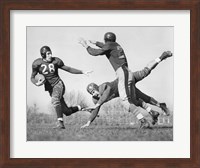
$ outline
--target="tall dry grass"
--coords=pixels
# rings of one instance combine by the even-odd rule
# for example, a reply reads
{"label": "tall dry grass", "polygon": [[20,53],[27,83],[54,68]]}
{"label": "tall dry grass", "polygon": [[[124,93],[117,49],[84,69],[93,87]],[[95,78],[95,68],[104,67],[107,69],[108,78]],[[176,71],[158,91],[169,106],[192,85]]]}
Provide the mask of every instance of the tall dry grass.
{"label": "tall dry grass", "polygon": [[[101,108],[99,112],[100,117],[97,117],[93,124],[97,124],[114,125],[123,125],[130,124],[130,123],[134,124],[138,122],[134,114],[131,113],[127,111],[124,107],[120,98],[116,98],[104,104]],[[37,106],[37,104],[34,104],[30,106],[27,106],[27,123],[51,123],[56,120],[56,114],[52,106],[50,108],[50,114],[45,114],[40,112],[40,107]],[[87,107],[89,103],[88,102],[83,93],[75,91],[65,92],[64,98],[68,106],[71,106],[80,105],[83,107]],[[67,123],[72,124],[79,123],[83,123],[87,122],[88,118],[89,118],[90,114],[89,112],[80,112],[76,114],[71,115],[63,119],[67,120]],[[173,122],[173,115],[169,117],[166,121],[172,124]],[[165,121],[161,119],[159,123],[165,122]],[[160,118],[163,118],[162,112]],[[150,118],[147,113],[146,115],[148,115],[145,117]]]}

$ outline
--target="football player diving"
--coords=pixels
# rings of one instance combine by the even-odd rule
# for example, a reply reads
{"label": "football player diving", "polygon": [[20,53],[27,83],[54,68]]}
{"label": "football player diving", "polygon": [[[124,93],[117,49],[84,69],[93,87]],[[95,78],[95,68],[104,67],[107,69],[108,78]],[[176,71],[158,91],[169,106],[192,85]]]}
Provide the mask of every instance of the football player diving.
{"label": "football player diving", "polygon": [[[58,73],[58,69],[61,69],[70,73],[75,74],[83,74],[87,75],[93,71],[84,71],[80,70],[64,65],[63,61],[59,58],[58,57],[54,57],[53,58],[51,49],[47,46],[43,46],[40,50],[41,58],[36,59],[32,64],[32,70],[31,79],[32,83],[36,85],[36,86],[40,86],[44,84],[45,90],[46,91],[48,91],[51,97],[51,102],[56,112],[57,116],[57,120],[58,120],[55,128],[61,129],[65,129],[65,127],[63,121],[63,113],[67,116],[71,115],[72,114],[81,110],[81,106],[77,105],[79,106],[68,107],[64,100],[63,96],[65,92],[65,86]],[[36,80],[35,77],[38,73],[43,75],[45,79],[41,80]]]}
{"label": "football player diving", "polygon": [[[170,112],[166,105],[166,103],[160,103],[152,97],[149,96],[140,91],[136,86],[136,83],[140,81],[149,75],[154,68],[161,62],[161,58],[156,58],[156,59],[152,61],[148,64],[146,66],[143,70],[139,71],[132,72],[130,77],[129,82],[132,86],[131,94],[131,98],[135,103],[136,101],[135,105],[138,106],[137,101],[139,100],[145,103],[148,109],[148,112],[152,118],[152,123],[154,126],[158,120],[159,113],[158,112],[151,109],[146,103],[156,106],[162,109],[164,113],[168,116],[170,115]],[[92,99],[95,105],[84,109],[85,110],[91,111],[91,114],[87,123],[80,128],[83,128],[88,127],[94,120],[98,114],[101,106],[105,103],[114,98],[119,97],[118,86],[118,79],[113,80],[115,81],[110,82],[106,82],[98,86],[98,85],[94,83],[90,83],[87,87],[87,91],[92,95]],[[165,52],[161,55],[171,55],[171,52],[167,51],[169,52]],[[140,128],[144,128],[148,126],[141,123]],[[140,111],[141,109],[142,108],[138,108],[135,110]],[[141,107],[145,109],[143,105]],[[167,58],[166,56],[165,59]]]}
{"label": "football player diving", "polygon": [[[111,32],[107,32],[104,36],[104,43],[96,41],[93,41],[89,40],[90,43],[94,44],[98,47],[100,47],[98,49],[90,47],[87,43],[85,39],[81,38],[78,42],[84,47],[85,47],[88,53],[93,56],[98,56],[105,55],[109,61],[113,68],[116,74],[117,83],[118,87],[117,87],[119,95],[119,97],[124,101],[122,101],[124,106],[127,110],[135,113],[136,117],[141,123],[141,125],[146,125],[146,127],[149,127],[149,124],[140,111],[135,109],[139,106],[143,107],[147,112],[150,112],[150,108],[145,102],[140,99],[134,99],[132,98],[134,94],[132,93],[134,89],[132,83],[134,82],[129,82],[131,77],[132,77],[132,73],[128,67],[128,64],[127,59],[125,53],[123,49],[116,41],[116,36],[115,34]],[[164,52],[156,61],[158,62],[157,63],[168,57],[172,56],[171,52]],[[98,102],[95,106],[99,106]]]}

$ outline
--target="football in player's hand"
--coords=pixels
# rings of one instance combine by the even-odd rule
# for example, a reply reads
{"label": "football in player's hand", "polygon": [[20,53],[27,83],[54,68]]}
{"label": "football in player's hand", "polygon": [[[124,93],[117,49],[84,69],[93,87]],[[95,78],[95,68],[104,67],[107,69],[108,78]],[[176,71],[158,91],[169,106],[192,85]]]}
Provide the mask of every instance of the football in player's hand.
{"label": "football in player's hand", "polygon": [[36,80],[39,85],[39,86],[45,83],[45,79],[44,75],[38,73],[35,77]]}

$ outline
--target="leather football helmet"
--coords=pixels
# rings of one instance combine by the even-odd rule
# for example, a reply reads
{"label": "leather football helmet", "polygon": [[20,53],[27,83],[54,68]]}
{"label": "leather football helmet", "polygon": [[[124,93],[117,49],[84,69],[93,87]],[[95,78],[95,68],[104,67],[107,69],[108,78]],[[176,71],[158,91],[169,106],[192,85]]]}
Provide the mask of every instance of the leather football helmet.
{"label": "leather football helmet", "polygon": [[107,32],[104,36],[104,41],[107,42],[107,41],[114,42],[116,41],[116,35],[115,34],[111,32]]}
{"label": "leather football helmet", "polygon": [[87,87],[87,91],[91,94],[93,94],[93,91],[99,91],[99,86],[98,85],[94,83],[90,83]]}
{"label": "leather football helmet", "polygon": [[48,51],[52,52],[51,51],[50,47],[46,46],[44,46],[40,49],[40,53],[43,59],[44,58],[45,60],[46,56],[46,52]]}

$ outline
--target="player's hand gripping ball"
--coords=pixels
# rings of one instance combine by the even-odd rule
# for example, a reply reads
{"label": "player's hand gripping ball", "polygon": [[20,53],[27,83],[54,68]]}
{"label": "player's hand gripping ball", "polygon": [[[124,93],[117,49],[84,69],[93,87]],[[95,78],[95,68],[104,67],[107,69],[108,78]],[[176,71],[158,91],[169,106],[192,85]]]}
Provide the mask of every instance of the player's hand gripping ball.
{"label": "player's hand gripping ball", "polygon": [[44,84],[45,83],[45,79],[44,75],[38,73],[35,77],[36,82],[37,80],[36,85],[39,86],[40,86]]}

